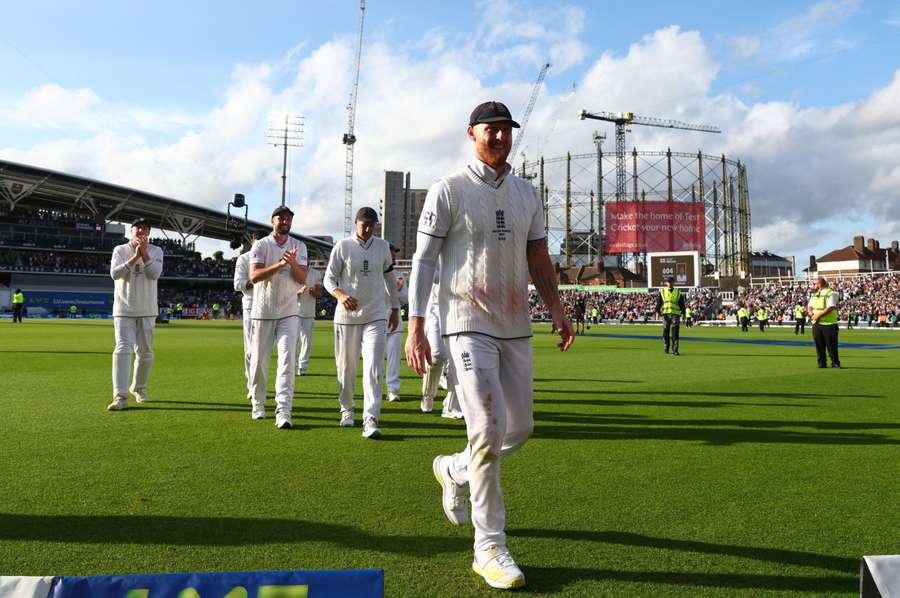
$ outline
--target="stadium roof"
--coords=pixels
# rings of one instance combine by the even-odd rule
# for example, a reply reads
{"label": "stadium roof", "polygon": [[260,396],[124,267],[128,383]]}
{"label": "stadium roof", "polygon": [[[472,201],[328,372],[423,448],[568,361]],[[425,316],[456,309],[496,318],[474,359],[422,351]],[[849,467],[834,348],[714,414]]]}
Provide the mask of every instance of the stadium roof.
{"label": "stadium roof", "polygon": [[[17,205],[64,210],[80,210],[92,212],[98,219],[129,222],[140,216],[148,219],[153,227],[177,232],[185,238],[202,237],[231,241],[243,231],[243,209],[232,212],[231,217],[226,213],[144,191],[33,166],[0,160],[0,202],[7,203],[12,211]],[[300,239],[307,245],[311,258],[327,256],[333,245],[329,240],[291,233],[293,237]],[[248,220],[246,232],[271,233],[271,224]]]}

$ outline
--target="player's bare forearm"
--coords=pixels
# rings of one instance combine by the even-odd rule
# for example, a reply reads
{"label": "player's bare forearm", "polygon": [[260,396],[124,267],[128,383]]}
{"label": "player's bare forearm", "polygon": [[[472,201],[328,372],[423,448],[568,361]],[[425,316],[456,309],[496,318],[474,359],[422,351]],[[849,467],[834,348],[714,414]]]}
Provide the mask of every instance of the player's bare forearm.
{"label": "player's bare forearm", "polygon": [[527,242],[527,260],[530,276],[541,299],[551,312],[557,309],[562,310],[559,298],[556,274],[549,257],[546,238]]}
{"label": "player's bare forearm", "polygon": [[269,278],[278,272],[278,271],[286,265],[283,261],[280,261],[267,267],[255,265],[251,265],[250,276],[250,281],[254,284],[261,282]]}
{"label": "player's bare forearm", "polygon": [[566,318],[559,297],[556,273],[550,260],[546,238],[527,242],[526,254],[528,266],[532,281],[539,295],[544,303],[549,309],[554,326],[562,340],[559,346],[562,351],[568,350],[574,339],[574,333],[570,323]]}
{"label": "player's bare forearm", "polygon": [[305,266],[298,265],[295,261],[290,261],[289,264],[291,269],[291,273],[294,281],[301,285],[305,285],[308,270],[309,269]]}

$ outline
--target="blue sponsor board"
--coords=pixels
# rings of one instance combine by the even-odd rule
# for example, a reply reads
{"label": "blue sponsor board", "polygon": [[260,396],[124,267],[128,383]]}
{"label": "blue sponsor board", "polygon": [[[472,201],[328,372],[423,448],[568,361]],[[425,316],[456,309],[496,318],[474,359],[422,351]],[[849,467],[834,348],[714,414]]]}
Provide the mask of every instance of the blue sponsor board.
{"label": "blue sponsor board", "polygon": [[50,598],[335,598],[339,597],[358,598],[384,598],[384,570],[332,570],[312,571],[296,570],[290,571],[127,575],[83,577],[67,576],[55,578]]}
{"label": "blue sponsor board", "polygon": [[76,305],[80,311],[84,310],[96,312],[104,311],[111,312],[113,305],[113,292],[85,292],[63,291],[25,291],[25,307],[30,308],[43,308],[49,311],[68,310],[71,305]]}

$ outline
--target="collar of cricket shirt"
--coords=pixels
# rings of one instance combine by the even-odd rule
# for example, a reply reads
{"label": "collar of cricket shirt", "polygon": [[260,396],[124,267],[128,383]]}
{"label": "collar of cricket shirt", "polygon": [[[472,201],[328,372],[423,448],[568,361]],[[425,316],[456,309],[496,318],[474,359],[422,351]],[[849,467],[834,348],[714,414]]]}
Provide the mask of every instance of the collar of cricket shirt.
{"label": "collar of cricket shirt", "polygon": [[372,244],[375,237],[374,235],[365,241],[358,236],[358,235],[354,233],[353,237],[358,244],[363,248],[366,249],[370,248]]}
{"label": "collar of cricket shirt", "polygon": [[476,158],[471,161],[468,166],[469,170],[477,177],[485,183],[494,188],[499,188],[505,178],[511,171],[511,167],[507,162],[499,173],[491,167],[480,160]]}

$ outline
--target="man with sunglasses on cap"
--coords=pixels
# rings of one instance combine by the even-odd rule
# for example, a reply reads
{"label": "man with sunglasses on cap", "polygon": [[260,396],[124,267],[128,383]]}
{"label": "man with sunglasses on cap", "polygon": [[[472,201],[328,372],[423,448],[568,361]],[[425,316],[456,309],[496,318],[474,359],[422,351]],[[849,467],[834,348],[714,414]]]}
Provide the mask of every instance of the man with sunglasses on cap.
{"label": "man with sunglasses on cap", "polygon": [[[113,400],[107,409],[112,411],[121,410],[128,408],[128,390],[132,393],[139,404],[148,401],[147,385],[154,357],[152,347],[156,318],[158,314],[157,285],[163,266],[163,249],[149,243],[150,223],[144,218],[137,218],[132,222],[130,242],[114,247],[111,260],[110,273],[114,283],[114,297],[113,314],[115,341],[112,364]],[[133,354],[134,358],[132,382],[129,386]]]}
{"label": "man with sunglasses on cap", "polygon": [[250,281],[253,286],[251,352],[249,389],[251,397],[253,419],[263,419],[265,415],[265,404],[269,363],[273,345],[277,346],[277,364],[275,388],[275,426],[280,429],[292,429],[291,415],[295,381],[294,370],[296,359],[298,328],[297,292],[306,281],[308,262],[306,245],[290,236],[293,212],[285,206],[279,206],[273,211],[271,219],[274,232],[254,243],[250,253]]}
{"label": "man with sunglasses on cap", "polygon": [[376,211],[370,207],[362,207],[355,216],[355,235],[338,241],[333,247],[324,278],[325,289],[337,299],[337,305],[334,318],[334,345],[339,387],[340,427],[354,426],[354,394],[359,357],[362,353],[364,398],[362,437],[376,439],[382,435],[378,425],[381,407],[386,333],[398,328],[400,307],[391,254],[388,242],[374,235],[374,227],[378,220]]}
{"label": "man with sunglasses on cap", "polygon": [[565,352],[575,337],[559,300],[556,275],[548,253],[541,198],[532,184],[513,175],[506,161],[511,148],[513,128],[519,127],[504,104],[489,101],[474,108],[466,130],[476,155],[464,170],[438,180],[429,190],[418,225],[417,243],[410,286],[410,319],[406,350],[408,364],[421,375],[433,361],[425,329],[425,317],[436,265],[440,261],[439,308],[467,429],[468,444],[461,453],[434,458],[432,470],[442,488],[443,511],[452,524],[463,525],[469,521],[468,504],[471,495],[471,519],[475,532],[473,569],[493,588],[510,589],[525,586],[525,579],[506,547],[505,510],[500,484],[500,464],[504,458],[525,444],[533,429],[531,324],[527,299],[529,276],[549,311]]}

